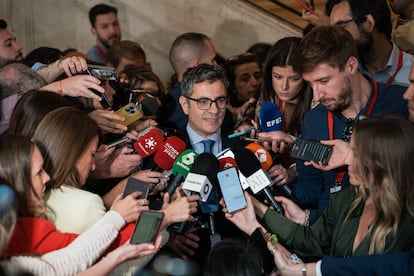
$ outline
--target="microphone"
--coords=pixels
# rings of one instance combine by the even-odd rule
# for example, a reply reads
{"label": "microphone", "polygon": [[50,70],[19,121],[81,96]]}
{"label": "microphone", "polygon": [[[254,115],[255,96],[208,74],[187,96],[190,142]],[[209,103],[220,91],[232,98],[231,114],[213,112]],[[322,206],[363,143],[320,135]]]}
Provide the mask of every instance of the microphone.
{"label": "microphone", "polygon": [[164,140],[164,135],[161,130],[155,127],[151,127],[147,129],[146,129],[139,133],[139,137],[136,141],[133,146],[136,152],[143,157],[146,157],[151,155],[155,153],[159,147],[163,144]]}
{"label": "microphone", "polygon": [[235,154],[236,161],[239,166],[239,170],[247,177],[247,181],[254,195],[262,190],[266,198],[277,212],[283,214],[283,209],[280,204],[275,201],[269,187],[273,184],[270,178],[266,172],[262,169],[259,161],[256,157],[250,150],[246,149],[242,149]]}
{"label": "microphone", "polygon": [[157,167],[153,169],[156,170],[162,169],[163,171],[171,169],[175,161],[178,157],[186,148],[186,143],[181,139],[176,136],[171,136],[165,140],[163,144],[160,145],[154,156],[154,161]]}
{"label": "microphone", "polygon": [[266,171],[270,169],[273,164],[272,156],[271,155],[264,147],[257,143],[251,143],[244,147],[253,153],[260,162],[262,169]]}
{"label": "microphone", "polygon": [[[256,157],[259,161],[261,165],[262,169],[266,171],[270,169],[273,164],[273,161],[271,155],[264,147],[257,143],[251,143],[244,147],[247,149],[251,151]],[[283,194],[292,200],[292,201],[297,202],[297,200],[289,186],[285,184],[286,185],[277,185],[273,186],[277,189],[280,189],[283,193]]]}
{"label": "microphone", "polygon": [[199,193],[201,198],[201,201],[206,202],[213,188],[213,185],[217,186],[217,178],[216,174],[218,170],[218,160],[213,154],[209,153],[201,153],[195,161],[190,172],[187,176],[183,184],[183,191],[187,193],[187,194],[192,192]]}
{"label": "microphone", "polygon": [[159,106],[158,105],[157,99],[152,95],[148,93],[139,93],[139,94],[136,100],[136,104],[141,108],[145,116],[149,116],[157,114]]}
{"label": "microphone", "polygon": [[282,116],[281,112],[279,108],[276,104],[269,102],[264,102],[261,107],[259,113],[259,117],[260,131],[264,132],[268,132],[273,131],[282,130],[283,123],[282,122]]}
{"label": "microphone", "polygon": [[217,173],[218,169],[218,161],[214,154],[210,153],[201,153],[194,163],[190,173],[188,175],[183,185],[183,190],[188,192],[188,191],[200,193],[201,199],[199,204],[200,210],[202,214],[208,214],[209,218],[210,234],[210,242],[212,246],[221,240],[221,236],[215,230],[214,217],[214,213],[218,211],[219,207],[217,194],[213,190],[214,187],[218,187]]}
{"label": "microphone", "polygon": [[[166,189],[166,191],[171,197],[177,187],[182,183],[187,176],[196,160],[198,155],[193,149],[187,149],[179,155],[172,168],[172,173],[174,174],[174,178],[170,182],[169,186]],[[169,226],[169,230],[170,230],[176,233],[183,234],[189,227],[189,221],[184,221],[186,222],[175,223]]]}
{"label": "microphone", "polygon": [[187,176],[191,169],[194,163],[198,156],[198,155],[194,150],[188,149],[181,153],[175,161],[172,168],[172,173],[174,177],[170,182],[169,186],[166,189],[166,191],[171,197],[177,187],[182,183]]}
{"label": "microphone", "polygon": [[[238,169],[238,166],[236,161],[235,160],[235,156],[231,149],[227,148],[220,153],[219,153],[218,157],[219,165],[219,169],[222,169],[233,166],[237,168]],[[245,190],[250,187],[249,186],[246,177],[238,170],[239,178],[240,182],[242,186],[243,190]]]}

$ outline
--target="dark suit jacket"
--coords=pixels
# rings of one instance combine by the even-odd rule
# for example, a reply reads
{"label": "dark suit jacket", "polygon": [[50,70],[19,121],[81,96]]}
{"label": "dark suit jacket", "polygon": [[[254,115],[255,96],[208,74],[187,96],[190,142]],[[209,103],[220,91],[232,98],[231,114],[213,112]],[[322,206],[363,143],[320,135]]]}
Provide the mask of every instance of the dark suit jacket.
{"label": "dark suit jacket", "polygon": [[[226,219],[220,205],[220,208],[218,212],[214,214],[215,228],[216,232],[220,234],[222,239],[230,238],[235,239],[242,239],[247,241],[247,236],[239,230],[236,226]],[[199,247],[196,251],[194,258],[202,266],[205,257],[210,249],[210,229],[202,229],[197,233],[200,237]],[[221,137],[222,139],[222,149],[230,148],[234,153],[241,149],[245,147],[245,142],[237,138],[230,139],[222,133]],[[182,139],[186,142],[188,148],[192,148],[189,137],[187,131],[180,133]],[[208,214],[200,214],[201,221],[204,222],[208,221]]]}
{"label": "dark suit jacket", "polygon": [[354,257],[348,258],[338,258],[330,256],[324,257],[321,265],[322,275],[351,275],[355,276],[380,275],[391,275],[395,276],[399,275],[403,276],[410,275],[414,275],[414,252],[409,253],[400,253],[379,255]]}

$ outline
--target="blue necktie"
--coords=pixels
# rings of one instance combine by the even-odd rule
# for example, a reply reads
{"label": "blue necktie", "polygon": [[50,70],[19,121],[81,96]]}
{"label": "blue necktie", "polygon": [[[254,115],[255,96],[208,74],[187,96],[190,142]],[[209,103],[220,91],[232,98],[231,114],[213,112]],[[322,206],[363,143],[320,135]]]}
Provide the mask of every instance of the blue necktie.
{"label": "blue necktie", "polygon": [[213,140],[202,140],[201,143],[203,143],[204,147],[204,152],[208,153],[212,153],[212,147],[215,141]]}

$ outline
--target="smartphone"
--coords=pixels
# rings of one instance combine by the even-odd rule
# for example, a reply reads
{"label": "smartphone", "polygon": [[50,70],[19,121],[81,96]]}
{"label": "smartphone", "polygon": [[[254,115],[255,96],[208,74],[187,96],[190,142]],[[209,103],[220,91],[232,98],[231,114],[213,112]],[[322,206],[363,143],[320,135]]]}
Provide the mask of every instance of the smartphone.
{"label": "smartphone", "polygon": [[129,177],[131,178],[128,178],[126,186],[124,190],[123,197],[124,198],[130,194],[134,192],[139,191],[141,192],[141,195],[136,198],[139,199],[146,199],[148,195],[150,186],[149,184],[145,182],[135,178]]}
{"label": "smartphone", "polygon": [[290,152],[290,156],[301,160],[308,161],[322,162],[322,164],[327,165],[333,149],[332,146],[324,145],[318,142],[302,139],[297,139],[294,143],[292,148]]}
{"label": "smartphone", "polygon": [[157,211],[142,211],[135,226],[130,242],[132,244],[151,243],[153,244],[160,230],[160,226],[165,213]]}
{"label": "smartphone", "polygon": [[144,115],[142,111],[138,106],[133,103],[129,103],[116,111],[115,113],[124,117],[125,117],[125,121],[120,121],[112,119],[111,120],[117,123],[127,126],[135,122],[143,117]]}
{"label": "smartphone", "polygon": [[101,99],[100,103],[103,108],[103,109],[107,109],[112,107],[111,103],[107,96],[103,93],[98,92],[92,89],[95,94],[101,97]]}
{"label": "smartphone", "polygon": [[[105,85],[104,81],[109,80],[113,81],[117,80],[117,74],[115,68],[111,67],[96,65],[90,65],[89,63],[88,68],[84,73],[95,77],[101,80],[101,87]],[[110,101],[104,93],[101,93],[95,90],[92,90],[95,94],[101,97],[101,99],[100,103],[104,109],[110,108],[112,105]]]}
{"label": "smartphone", "polygon": [[304,0],[296,0],[297,3],[304,9],[308,12],[313,13],[311,14],[316,14],[314,10],[314,8],[308,1]]}
{"label": "smartphone", "polygon": [[247,207],[247,203],[244,194],[239,178],[237,170],[235,167],[230,167],[218,172],[217,176],[220,187],[228,212],[231,213],[236,211]]}
{"label": "smartphone", "polygon": [[[274,141],[270,139],[268,140],[256,138],[244,137],[243,136],[243,140],[248,141],[254,142],[261,143],[267,142],[271,144]],[[282,141],[276,141],[279,143]]]}
{"label": "smartphone", "polygon": [[115,146],[120,147],[127,143],[130,140],[126,137],[123,137],[119,139],[107,144],[107,149],[109,149]]}
{"label": "smartphone", "polygon": [[251,128],[248,128],[242,131],[228,135],[229,140],[230,138],[234,138],[248,134],[253,130],[256,128],[253,127],[249,127]]}

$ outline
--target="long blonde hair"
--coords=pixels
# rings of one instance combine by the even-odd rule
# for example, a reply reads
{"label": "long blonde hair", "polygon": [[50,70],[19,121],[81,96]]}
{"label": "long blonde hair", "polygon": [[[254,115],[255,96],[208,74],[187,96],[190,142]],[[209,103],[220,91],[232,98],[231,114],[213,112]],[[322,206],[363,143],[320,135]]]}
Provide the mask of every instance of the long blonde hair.
{"label": "long blonde hair", "polygon": [[387,115],[388,116],[379,116],[370,118],[359,123],[354,128],[353,136],[355,148],[353,149],[356,162],[355,166],[355,171],[362,180],[362,184],[357,189],[357,194],[350,207],[348,212],[348,216],[365,200],[368,195],[372,198],[376,212],[376,218],[370,229],[371,241],[369,250],[369,254],[380,254],[384,252],[385,242],[386,237],[390,234],[395,235],[397,231],[403,213],[407,213],[414,218],[414,189],[411,188],[414,181],[414,171],[412,159],[414,155],[414,129],[410,122],[399,117]]}

